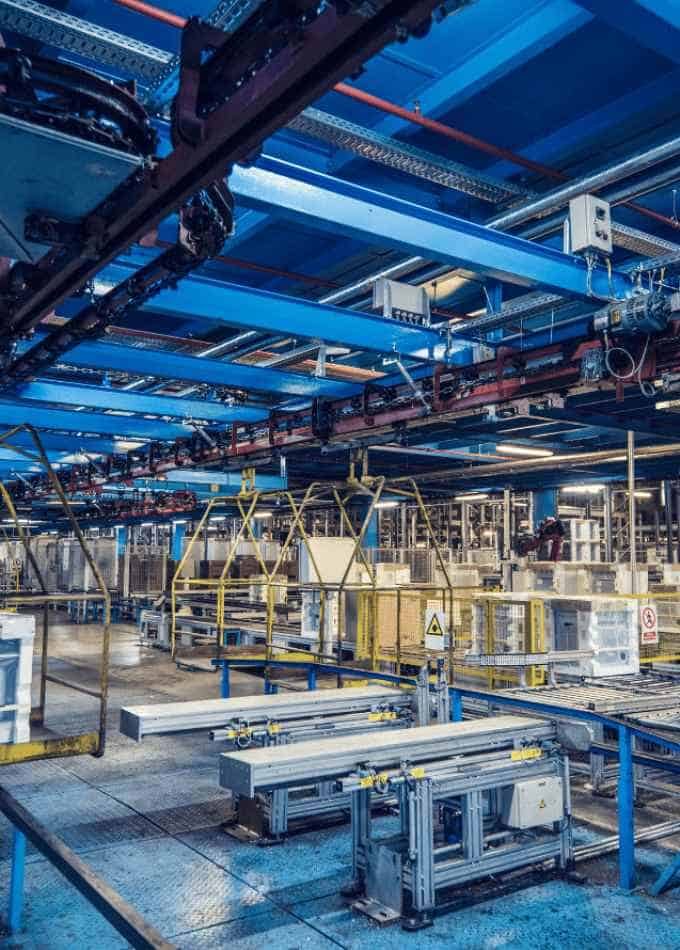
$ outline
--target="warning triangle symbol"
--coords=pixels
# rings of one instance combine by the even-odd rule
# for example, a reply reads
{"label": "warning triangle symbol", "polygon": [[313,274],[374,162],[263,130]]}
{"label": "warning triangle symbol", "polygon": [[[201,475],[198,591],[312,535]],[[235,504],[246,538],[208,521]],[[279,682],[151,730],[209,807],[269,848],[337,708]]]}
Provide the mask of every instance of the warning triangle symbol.
{"label": "warning triangle symbol", "polygon": [[435,613],[432,617],[426,631],[426,636],[444,636],[444,632],[441,625],[438,615]]}

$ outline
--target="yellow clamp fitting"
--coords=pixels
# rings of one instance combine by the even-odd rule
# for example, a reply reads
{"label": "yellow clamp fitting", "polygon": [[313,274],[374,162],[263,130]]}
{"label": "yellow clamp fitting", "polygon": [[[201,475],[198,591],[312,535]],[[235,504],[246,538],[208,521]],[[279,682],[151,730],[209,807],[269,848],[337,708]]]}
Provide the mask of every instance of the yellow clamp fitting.
{"label": "yellow clamp fitting", "polygon": [[227,739],[235,739],[239,737],[249,737],[252,735],[252,731],[250,727],[243,726],[236,729],[230,729],[227,733]]}
{"label": "yellow clamp fitting", "polygon": [[534,748],[529,748],[514,750],[511,753],[511,760],[516,761],[540,758],[542,755],[542,751],[538,748],[532,747]]}
{"label": "yellow clamp fitting", "polygon": [[267,728],[268,735],[275,735],[280,733],[281,728],[280,724],[276,723],[270,723]]}
{"label": "yellow clamp fitting", "polygon": [[378,712],[368,712],[368,721],[376,722],[397,720],[397,713],[394,711],[380,711]]}
{"label": "yellow clamp fitting", "polygon": [[376,785],[386,786],[389,780],[389,774],[383,771],[382,773],[372,774],[360,777],[359,782],[359,787],[363,789],[374,787]]}
{"label": "yellow clamp fitting", "polygon": [[410,769],[409,774],[410,777],[416,779],[421,779],[425,777],[426,773],[425,768],[421,766],[422,767],[414,767]]}

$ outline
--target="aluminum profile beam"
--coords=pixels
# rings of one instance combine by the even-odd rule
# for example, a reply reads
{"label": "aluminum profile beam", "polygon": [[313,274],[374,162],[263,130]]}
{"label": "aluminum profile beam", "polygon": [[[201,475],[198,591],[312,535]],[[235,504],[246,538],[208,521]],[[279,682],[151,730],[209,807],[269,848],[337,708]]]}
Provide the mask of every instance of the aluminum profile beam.
{"label": "aluminum profile beam", "polygon": [[379,241],[383,244],[488,277],[522,285],[535,285],[575,297],[608,299],[612,296],[622,297],[631,290],[631,279],[614,269],[610,279],[605,268],[595,265],[589,277],[587,265],[581,258],[518,238],[463,219],[408,202],[267,156],[258,166],[245,169],[236,166],[229,180],[234,192],[253,207],[275,206],[283,216],[364,241]]}
{"label": "aluminum profile beam", "polygon": [[377,686],[370,686],[348,690],[344,688],[312,691],[305,693],[292,693],[158,704],[121,708],[120,732],[137,741],[148,735],[158,735],[184,731],[219,728],[237,719],[246,719],[250,724],[266,722],[273,719],[286,720],[370,711],[374,706],[385,703],[410,704],[413,695],[400,689]]}
{"label": "aluminum profile beam", "polygon": [[57,9],[51,8],[32,0],[0,0],[0,28],[17,33],[53,47],[69,51],[94,62],[105,64],[148,81],[157,80],[173,59],[173,54],[141,42],[127,35],[123,35]]}
{"label": "aluminum profile beam", "polygon": [[159,396],[111,388],[42,380],[20,385],[15,392],[20,403],[27,400],[82,407],[189,420],[200,420],[210,423],[255,422],[267,419],[268,409],[243,406],[230,406],[214,401],[181,398],[169,396]]}
{"label": "aluminum profile beam", "polygon": [[[160,379],[175,379],[190,383],[207,384],[251,391],[310,397],[319,396],[341,398],[355,394],[361,388],[353,384],[294,373],[182,354],[163,350],[103,342],[86,342],[78,345],[61,358],[58,364],[103,371],[107,370]],[[20,341],[17,350],[18,356],[29,349],[36,341]]]}
{"label": "aluminum profile beam", "polygon": [[343,777],[367,762],[373,768],[398,767],[403,760],[412,764],[447,757],[480,748],[487,750],[511,743],[514,738],[550,738],[554,733],[553,725],[517,716],[500,716],[493,718],[391,731],[310,741],[298,744],[249,750],[245,752],[228,752],[220,755],[220,785],[238,794],[253,797],[257,790],[300,785],[306,782]]}

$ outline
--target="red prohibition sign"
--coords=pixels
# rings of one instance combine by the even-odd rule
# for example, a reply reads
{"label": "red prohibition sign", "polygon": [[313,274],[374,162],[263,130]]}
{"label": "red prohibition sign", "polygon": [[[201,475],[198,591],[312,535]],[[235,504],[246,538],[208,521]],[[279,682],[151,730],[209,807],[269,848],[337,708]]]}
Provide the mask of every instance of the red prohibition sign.
{"label": "red prohibition sign", "polygon": [[646,607],[643,611],[642,616],[643,625],[649,628],[653,628],[656,623],[656,615],[654,610],[650,607]]}

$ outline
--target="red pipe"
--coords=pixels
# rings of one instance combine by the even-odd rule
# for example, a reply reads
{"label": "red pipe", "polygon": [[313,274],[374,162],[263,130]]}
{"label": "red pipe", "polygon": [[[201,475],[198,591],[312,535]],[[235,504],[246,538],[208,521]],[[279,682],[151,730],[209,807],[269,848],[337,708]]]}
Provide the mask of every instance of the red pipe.
{"label": "red pipe", "polygon": [[176,15],[147,3],[142,0],[113,0],[116,4],[149,17],[167,25],[182,30],[187,22],[186,18]]}
{"label": "red pipe", "polygon": [[[339,83],[334,86],[334,91],[367,105],[420,126],[432,132],[443,136],[475,149],[552,179],[565,182],[570,180],[569,176],[553,168],[531,160],[509,150],[495,145],[463,131],[424,116],[420,112],[408,109],[344,83]],[[153,6],[140,0],[113,0],[118,4],[181,30],[186,24],[186,19]],[[676,230],[680,227],[680,223],[669,217],[632,202],[622,202],[624,206],[642,215]]]}
{"label": "red pipe", "polygon": [[[334,87],[334,91],[379,110],[411,122],[431,131],[498,158],[526,168],[537,173],[553,179],[565,182],[570,180],[569,176],[555,169],[533,161],[506,149],[494,145],[462,131],[426,117],[413,110],[409,110],[344,83],[339,83]],[[633,202],[620,202],[624,207],[676,230],[680,227],[679,223],[671,218]]]}
{"label": "red pipe", "polygon": [[564,174],[518,155],[506,149],[494,145],[469,134],[422,115],[421,113],[401,107],[391,102],[344,83],[339,83],[334,86],[334,91],[379,110],[411,122],[431,131],[493,156],[522,166],[539,174],[561,180],[568,180]]}

